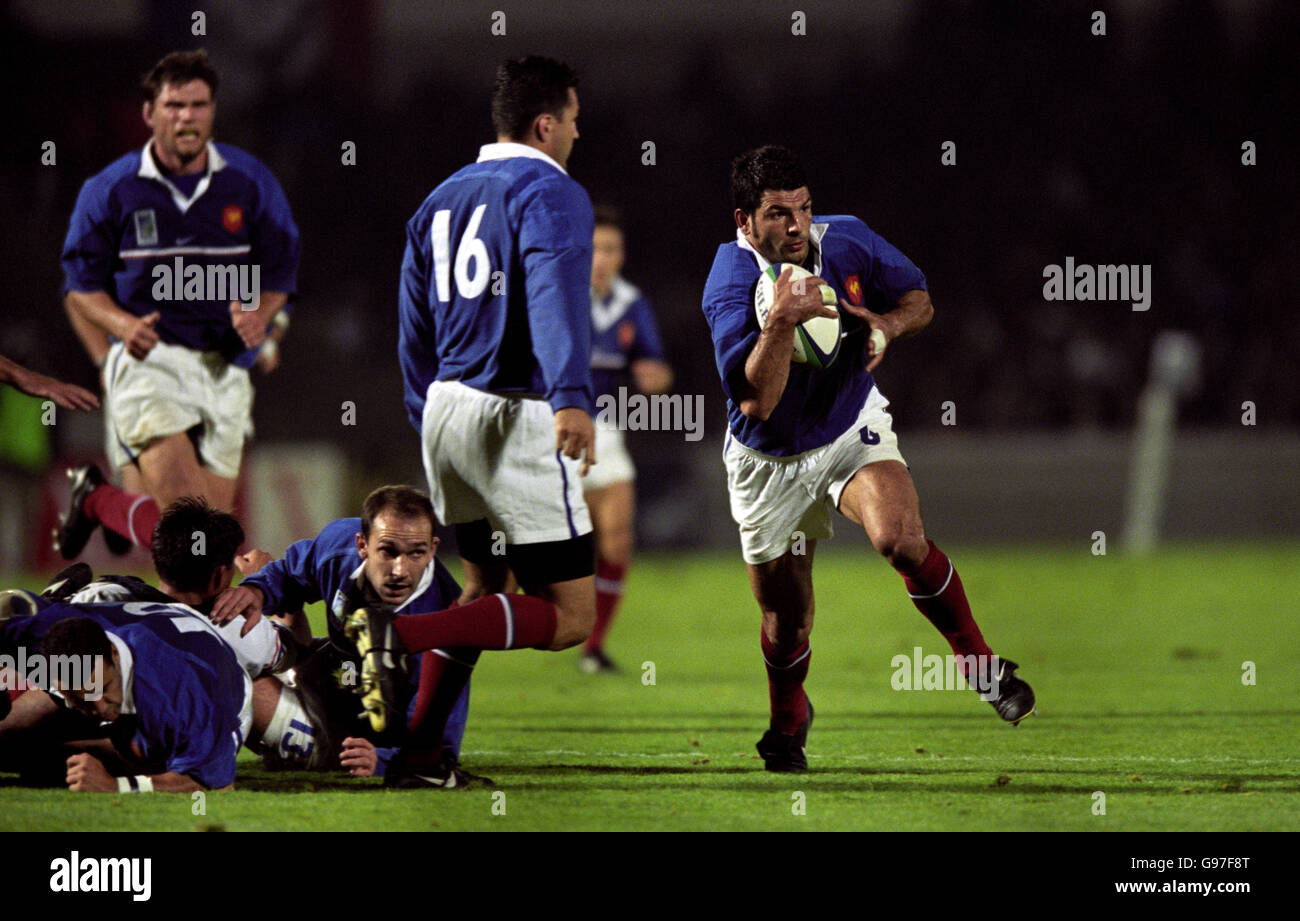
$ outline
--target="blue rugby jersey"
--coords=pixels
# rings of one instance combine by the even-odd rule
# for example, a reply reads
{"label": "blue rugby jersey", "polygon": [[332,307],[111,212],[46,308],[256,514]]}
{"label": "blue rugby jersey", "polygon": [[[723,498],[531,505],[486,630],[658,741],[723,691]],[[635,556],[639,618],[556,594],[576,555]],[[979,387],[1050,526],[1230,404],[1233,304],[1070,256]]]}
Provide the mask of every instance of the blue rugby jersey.
{"label": "blue rugby jersey", "polygon": [[593,215],[588,193],[552,159],[529,145],[498,143],[482,146],[478,161],[459,170],[432,191],[409,222],[399,290],[399,357],[405,384],[405,403],[411,423],[419,430],[428,388],[433,381],[456,381],[486,392],[543,395],[554,410],[574,406],[592,412],[590,309]]}
{"label": "blue rugby jersey", "polygon": [[208,168],[187,196],[161,171],[147,147],[122,157],[82,185],[63,247],[64,291],[106,291],[124,309],[139,316],[161,312],[156,328],[162,341],[202,351],[215,350],[241,367],[252,367],[258,350],[246,349],[231,324],[229,305],[238,295],[218,300],[186,299],[183,284],[169,299],[157,300],[159,266],[175,277],[178,258],[181,262],[180,282],[192,265],[202,268],[206,280],[208,266],[259,266],[259,289],[295,295],[299,252],[299,234],[283,192],[266,165],[238,147],[208,143]]}
{"label": "blue rugby jersey", "polygon": [[[296,542],[288,547],[281,559],[271,562],[242,583],[259,588],[265,596],[264,612],[270,614],[297,610],[310,603],[325,599],[330,637],[342,649],[354,649],[343,635],[342,612],[364,605],[362,562],[354,538],[361,530],[361,518],[341,518],[329,524],[314,538]],[[435,556],[407,601],[396,609],[399,614],[427,613],[447,608],[460,597],[461,589],[447,568]],[[469,688],[468,682],[448,719],[444,734],[444,744],[458,754],[467,719]],[[418,686],[418,667],[412,670],[408,718]]]}
{"label": "blue rugby jersey", "polygon": [[[766,422],[743,415],[736,392],[744,382],[744,365],[761,332],[753,305],[756,281],[770,263],[748,245],[738,231],[738,240],[719,247],[704,290],[702,307],[712,333],[717,367],[728,402],[729,432],[747,447],[770,456],[793,456],[828,444],[848,429],[860,412],[875,381],[865,369],[867,345],[863,322],[839,309],[846,335],[835,363],[825,371],[792,362],[785,392]],[[814,262],[805,266],[834,288],[838,297],[877,313],[888,312],[909,290],[927,290],[924,276],[908,258],[854,216],[813,217],[812,231]]]}
{"label": "blue rugby jersey", "polygon": [[173,772],[186,775],[209,788],[224,787],[235,780],[236,756],[251,718],[251,683],[229,646],[186,605],[145,602],[79,604],[45,603],[35,616],[15,619],[0,626],[0,650],[11,654],[22,645],[30,656],[39,652],[42,638],[56,622],[70,617],[87,617],[101,625],[116,643],[124,679],[123,715],[133,715],[136,728],[131,742],[152,773]]}
{"label": "blue rugby jersey", "polygon": [[592,341],[591,362],[594,395],[616,394],[618,386],[625,382],[627,370],[632,362],[641,359],[665,360],[660,334],[650,304],[640,290],[620,277],[614,277],[608,298],[601,299],[593,290],[591,297]]}

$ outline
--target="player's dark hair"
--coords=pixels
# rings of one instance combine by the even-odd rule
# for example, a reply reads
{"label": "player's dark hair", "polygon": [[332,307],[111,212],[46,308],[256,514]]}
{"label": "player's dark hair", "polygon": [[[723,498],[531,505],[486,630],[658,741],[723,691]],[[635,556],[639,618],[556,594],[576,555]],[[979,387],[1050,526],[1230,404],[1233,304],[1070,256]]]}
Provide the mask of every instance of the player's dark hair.
{"label": "player's dark hair", "polygon": [[173,588],[187,592],[204,592],[209,588],[214,573],[222,566],[230,566],[245,536],[242,527],[232,515],[213,508],[200,497],[183,497],[173,502],[162,512],[152,537],[152,552],[155,568],[159,576]]}
{"label": "player's dark hair", "polygon": [[43,637],[40,653],[48,660],[55,656],[101,656],[106,664],[110,664],[113,648],[106,632],[100,624],[88,617],[72,617],[57,621]]}
{"label": "player's dark hair", "polygon": [[611,227],[620,231],[623,230],[621,215],[618,209],[608,204],[598,204],[593,207],[595,227]]}
{"label": "player's dark hair", "polygon": [[390,511],[402,518],[427,517],[431,524],[431,529],[437,529],[438,522],[428,495],[413,487],[402,485],[387,485],[374,490],[364,500],[361,519],[362,538],[368,540],[374,519],[381,513]]}
{"label": "player's dark hair", "polygon": [[156,100],[164,85],[182,85],[198,79],[207,83],[214,98],[217,92],[219,80],[217,73],[204,49],[193,51],[180,51],[170,53],[161,59],[141,80],[141,89],[147,102],[151,103]]}
{"label": "player's dark hair", "polygon": [[795,154],[786,147],[769,145],[747,151],[733,160],[731,170],[731,191],[734,207],[752,216],[758,207],[766,190],[793,191],[808,185],[804,168]]}
{"label": "player's dark hair", "polygon": [[559,117],[568,103],[568,89],[578,87],[578,78],[574,70],[565,63],[546,57],[536,55],[503,62],[498,68],[492,103],[492,121],[498,136],[520,141],[526,138],[534,120],[543,113]]}

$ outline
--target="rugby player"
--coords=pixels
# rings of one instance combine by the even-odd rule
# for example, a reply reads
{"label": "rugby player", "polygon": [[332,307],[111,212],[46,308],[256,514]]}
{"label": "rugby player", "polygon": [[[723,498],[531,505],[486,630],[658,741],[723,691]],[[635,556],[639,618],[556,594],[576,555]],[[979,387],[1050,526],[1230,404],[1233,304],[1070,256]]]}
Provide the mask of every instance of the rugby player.
{"label": "rugby player", "polygon": [[[295,290],[299,250],[298,233],[282,190],[265,165],[237,147],[212,142],[218,78],[204,51],[169,53],[145,76],[142,116],[153,135],[142,150],[122,157],[83,185],[63,247],[66,302],[81,320],[115,339],[102,369],[113,466],[136,466],[144,492],[161,508],[182,495],[204,496],[220,510],[232,508],[244,441],[251,429],[252,388],[248,374],[270,327]],[[95,520],[114,523],[114,531],[141,539],[150,532],[146,522],[122,529],[137,495],[107,491],[84,509]],[[67,559],[79,552],[71,538],[89,539],[85,528],[60,536],[60,550]],[[255,277],[254,302],[243,297]]]}
{"label": "rugby player", "polygon": [[144,602],[83,604],[51,602],[29,617],[11,616],[0,622],[0,653],[17,657],[19,649],[39,649],[47,662],[61,656],[100,662],[100,669],[68,670],[45,688],[26,691],[0,725],[0,752],[24,746],[25,736],[60,711],[55,696],[63,698],[72,709],[109,733],[108,738],[82,743],[89,749],[67,757],[65,781],[70,790],[81,792],[183,792],[232,788],[235,777],[235,757],[252,724],[252,683],[230,647],[212,626],[186,606]]}
{"label": "rugby player", "polygon": [[[467,579],[457,607],[440,612],[421,634],[449,654],[435,683],[444,699],[465,680],[481,649],[568,648],[588,637],[595,619],[594,554],[591,523],[578,479],[595,461],[592,420],[590,288],[593,215],[587,192],[565,171],[578,131],[577,76],[565,63],[535,56],[503,62],[498,71],[491,109],[498,142],[481,147],[478,159],[437,186],[409,221],[399,292],[399,351],[408,417],[420,434],[432,502],[438,520],[454,525]],[[384,617],[370,624],[362,608],[348,625],[357,640],[372,705],[376,704],[390,673],[383,651],[397,642]],[[511,571],[526,594],[506,596]],[[405,751],[412,764],[420,757],[410,746]],[[414,617],[397,617],[396,628]]]}
{"label": "rugby player", "polygon": [[[627,385],[629,376],[637,390],[646,394],[664,394],[672,387],[672,369],[666,364],[660,335],[651,306],[639,289],[620,276],[625,260],[624,234],[618,213],[609,206],[595,207],[592,270],[592,373],[594,394],[617,396],[618,388]],[[620,602],[635,541],[635,467],[625,445],[623,432],[615,425],[597,418],[595,425],[597,455],[602,459],[583,480],[584,495],[593,522],[597,554],[596,573],[596,619],[592,632],[583,645],[578,667],[586,673],[617,672],[617,668],[605,652],[604,643]]]}
{"label": "rugby player", "polygon": [[[428,496],[413,487],[392,485],[377,488],[364,500],[361,518],[343,518],[329,524],[314,538],[293,543],[278,561],[255,549],[237,560],[248,577],[218,597],[210,613],[219,626],[239,616],[292,615],[311,602],[325,600],[331,650],[316,641],[296,670],[292,685],[276,681],[276,687],[258,685],[258,694],[275,700],[271,710],[280,712],[277,726],[298,722],[304,728],[282,746],[287,730],[273,729],[267,744],[284,748],[279,757],[287,763],[304,764],[294,750],[318,753],[308,767],[331,766],[328,757],[355,731],[336,728],[341,721],[348,727],[360,707],[353,692],[338,695],[329,677],[346,662],[357,663],[354,644],[344,633],[344,616],[354,608],[376,604],[391,604],[397,612],[445,609],[461,597],[461,588],[437,556],[436,520]],[[457,766],[466,721],[469,695],[468,680],[439,687],[440,664],[456,653],[437,649],[419,661],[395,693],[393,707],[373,729],[387,739],[438,751],[436,763],[423,765],[419,780],[412,780],[404,758],[397,758],[383,774],[387,786],[427,786],[458,789],[481,779]],[[474,663],[461,662],[468,672]]]}
{"label": "rugby player", "polygon": [[[752,591],[762,614],[761,646],[769,683],[771,721],[757,747],[768,771],[806,771],[806,737],[814,715],[803,688],[810,661],[814,607],[812,569],[816,540],[832,536],[831,511],[837,511],[865,531],[872,545],[900,575],[912,601],[948,641],[969,683],[992,691],[987,697],[1003,719],[1015,724],[1033,712],[1035,697],[1010,660],[996,660],[973,618],[958,572],[923,530],[917,493],[899,450],[886,403],[871,375],[886,353],[870,340],[876,329],[887,344],[920,333],[934,313],[924,276],[906,256],[853,216],[813,217],[810,187],[798,158],[786,148],[769,146],[745,152],[732,163],[731,184],[737,239],[719,247],[703,295],[703,310],[711,328],[717,366],[728,401],[729,428],[724,451],[732,513],[738,524]],[[823,306],[818,284],[831,285],[837,296],[847,332],[837,361],[824,371],[791,362],[796,325],[813,317],[837,315],[835,308]],[[818,277],[799,285],[783,270],[765,327],[759,328],[752,301],[759,273],[778,263],[801,265]]]}

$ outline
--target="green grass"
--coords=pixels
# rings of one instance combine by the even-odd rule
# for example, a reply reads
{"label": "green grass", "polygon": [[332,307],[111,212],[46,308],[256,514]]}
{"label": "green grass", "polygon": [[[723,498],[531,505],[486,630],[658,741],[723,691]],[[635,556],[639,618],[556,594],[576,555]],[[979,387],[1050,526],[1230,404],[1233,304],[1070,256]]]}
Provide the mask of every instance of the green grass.
{"label": "green grass", "polygon": [[[826,547],[817,559],[818,620],[808,689],[818,714],[809,742],[809,774],[767,775],[752,748],[767,724],[766,690],[757,641],[757,615],[737,553],[641,558],[632,571],[627,598],[608,647],[626,671],[617,677],[579,675],[574,651],[487,653],[476,672],[463,760],[468,768],[496,779],[506,814],[493,814],[493,791],[384,792],[376,782],[337,775],[271,774],[247,754],[234,793],[208,795],[205,816],[195,816],[187,796],[75,796],[64,791],[22,789],[0,774],[0,830],[544,830],[1294,830],[1300,827],[1300,633],[1293,618],[1300,580],[1297,545],[1213,545],[1171,548],[1148,560],[1092,556],[1085,543],[1071,549],[953,548],[977,617],[993,648],[1015,659],[1039,696],[1039,713],[1014,732],[971,692],[893,691],[891,659],[897,653],[948,651],[907,600],[898,579],[881,560]],[[1255,662],[1257,685],[1242,685],[1242,662]],[[654,662],[655,684],[643,684],[641,665]],[[1104,792],[1106,815],[1093,815],[1095,791]],[[807,814],[793,814],[799,792]]]}

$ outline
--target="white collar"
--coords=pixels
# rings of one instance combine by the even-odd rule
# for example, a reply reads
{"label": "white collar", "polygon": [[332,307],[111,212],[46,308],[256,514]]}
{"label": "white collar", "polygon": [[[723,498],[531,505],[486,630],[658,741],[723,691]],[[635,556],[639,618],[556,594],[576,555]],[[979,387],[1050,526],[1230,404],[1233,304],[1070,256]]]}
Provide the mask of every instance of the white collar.
{"label": "white collar", "polygon": [[[410,595],[402,604],[397,606],[393,611],[400,611],[425,592],[433,580],[436,563],[436,557],[426,567],[421,579],[414,588]],[[364,559],[353,572],[350,577],[363,593],[365,589],[363,572],[364,568]]]}
{"label": "white collar", "polygon": [[133,655],[124,640],[112,633],[107,633],[108,638],[118,652],[123,694],[123,698],[120,713],[133,715],[136,711],[133,693]]}
{"label": "white collar", "polygon": [[227,164],[212,141],[206,143],[207,158],[207,169],[188,199],[159,169],[151,152],[152,138],[146,143],[141,155],[141,163],[137,173],[138,177],[158,181],[168,188],[177,207],[182,213],[186,212],[208,188],[213,173],[224,168]]}
{"label": "white collar", "polygon": [[[830,224],[825,223],[813,223],[810,227],[810,236],[814,245],[814,264],[812,270],[813,275],[820,276],[822,265],[821,259],[822,255],[821,242]],[[738,228],[736,233],[739,247],[752,253],[756,260],[761,272],[770,267],[771,263],[748,242],[742,230]]]}
{"label": "white collar", "polygon": [[516,142],[498,142],[483,145],[480,150],[477,162],[481,162],[519,157],[524,157],[542,160],[548,163],[567,176],[567,171],[556,161],[544,152],[528,145]]}

